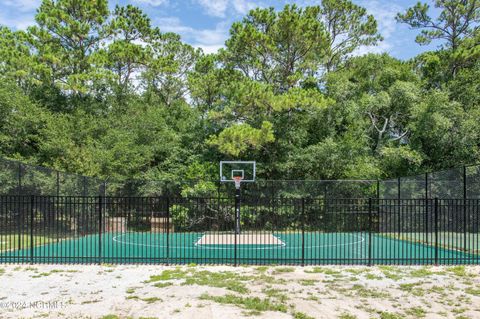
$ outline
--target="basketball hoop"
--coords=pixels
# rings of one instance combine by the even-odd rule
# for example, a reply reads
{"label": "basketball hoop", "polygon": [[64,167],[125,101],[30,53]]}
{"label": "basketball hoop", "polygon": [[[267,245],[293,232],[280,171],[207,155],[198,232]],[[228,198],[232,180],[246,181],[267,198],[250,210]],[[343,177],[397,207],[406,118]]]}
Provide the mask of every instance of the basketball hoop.
{"label": "basketball hoop", "polygon": [[240,189],[241,181],[242,183],[243,177],[241,176],[234,176],[233,179],[234,180],[236,189]]}

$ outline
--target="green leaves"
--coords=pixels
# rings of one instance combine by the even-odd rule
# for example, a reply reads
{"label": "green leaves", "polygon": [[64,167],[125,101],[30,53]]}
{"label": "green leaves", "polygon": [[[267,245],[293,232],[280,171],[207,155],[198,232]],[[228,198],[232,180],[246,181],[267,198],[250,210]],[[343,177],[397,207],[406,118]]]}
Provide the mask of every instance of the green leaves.
{"label": "green leaves", "polygon": [[480,160],[480,117],[478,0],[433,1],[440,15],[433,18],[429,5],[420,3],[397,16],[398,20],[420,30],[417,42],[425,44],[437,39],[448,41],[444,49],[424,53],[407,62],[400,61],[384,53],[351,57],[358,47],[376,45],[381,39],[374,17],[350,0],[325,0],[316,6],[287,5],[283,9],[257,8],[232,25],[225,47],[216,54],[205,54],[182,41],[178,34],[161,32],[144,12],[132,5],[116,6],[110,13],[107,0],[44,0],[36,15],[36,25],[23,32],[0,27],[0,150],[5,156],[18,158],[68,171],[114,179],[135,178],[149,181],[140,187],[143,194],[157,194],[163,190],[164,181],[174,181],[184,196],[212,195],[217,187],[209,181],[218,177],[217,164],[219,159],[249,158],[259,162],[259,177],[267,179],[358,179],[396,176]]}
{"label": "green leaves", "polygon": [[321,20],[324,22],[329,34],[330,44],[329,56],[326,65],[328,71],[334,70],[348,58],[350,54],[361,46],[368,46],[375,45],[383,39],[377,30],[377,23],[373,15],[368,15],[365,8],[359,6],[348,0],[323,0],[321,3]]}
{"label": "green leaves", "polygon": [[318,19],[319,7],[313,7],[299,8],[295,5],[287,6],[280,12],[275,12],[273,8],[252,10],[242,21],[233,24],[230,32],[231,36],[226,42],[226,50],[221,52],[221,59],[229,67],[239,70],[246,76],[254,80],[263,82],[272,86],[275,92],[283,92],[299,84],[311,74],[315,74],[320,66],[328,48],[327,34],[323,25]]}
{"label": "green leaves", "polygon": [[418,2],[414,7],[408,8],[406,12],[397,14],[397,21],[408,24],[415,29],[421,29],[421,33],[416,38],[417,43],[422,44],[429,44],[433,40],[441,40],[446,41],[447,47],[455,51],[460,44],[462,38],[471,36],[478,27],[477,25],[480,20],[480,4],[478,0],[456,0],[452,1],[442,0],[434,0],[435,8],[441,12],[435,20],[429,14],[430,8],[429,4]]}
{"label": "green leaves", "polygon": [[217,147],[221,153],[234,157],[244,154],[248,150],[258,150],[265,146],[266,144],[274,141],[275,139],[273,132],[273,128],[271,122],[264,121],[260,129],[254,128],[247,124],[237,124],[229,127],[224,130],[217,136],[211,137],[208,143]]}

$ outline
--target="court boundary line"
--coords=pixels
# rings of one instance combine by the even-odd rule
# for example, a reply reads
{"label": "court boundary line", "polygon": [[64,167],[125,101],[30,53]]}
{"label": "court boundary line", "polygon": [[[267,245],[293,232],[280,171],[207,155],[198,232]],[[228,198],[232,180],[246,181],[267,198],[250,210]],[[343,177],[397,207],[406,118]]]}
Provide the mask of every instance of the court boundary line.
{"label": "court boundary line", "polygon": [[[139,246],[146,247],[171,248],[179,249],[186,250],[184,249],[217,250],[231,250],[236,245],[230,245],[231,247],[207,247],[210,246],[215,246],[214,244],[210,245],[201,245],[200,248],[196,244],[200,238],[202,238],[205,234],[200,235],[202,236],[197,236],[196,240],[192,243],[193,247],[179,246],[173,246],[137,243],[124,241],[118,239],[127,235],[128,234],[132,234],[132,232],[111,237],[113,241],[120,244]],[[238,245],[237,248],[242,247],[241,250],[274,250],[279,248],[284,249],[301,249],[303,246],[288,246],[279,236],[271,235],[276,237],[284,243],[283,245],[277,245],[273,247],[243,247],[248,245]],[[360,235],[349,234],[349,236],[354,236],[361,239],[354,242],[326,245],[319,245],[315,246],[305,245],[305,248],[315,248],[338,247],[359,244],[365,241],[365,237]]]}

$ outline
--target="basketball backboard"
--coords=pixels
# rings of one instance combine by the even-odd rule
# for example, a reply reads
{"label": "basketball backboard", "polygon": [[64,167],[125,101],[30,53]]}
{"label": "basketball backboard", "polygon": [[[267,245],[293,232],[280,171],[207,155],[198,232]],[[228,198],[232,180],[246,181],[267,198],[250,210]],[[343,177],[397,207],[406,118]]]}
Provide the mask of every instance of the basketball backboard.
{"label": "basketball backboard", "polygon": [[256,175],[256,161],[220,161],[220,182],[234,182],[237,177],[241,178],[241,182],[254,182]]}

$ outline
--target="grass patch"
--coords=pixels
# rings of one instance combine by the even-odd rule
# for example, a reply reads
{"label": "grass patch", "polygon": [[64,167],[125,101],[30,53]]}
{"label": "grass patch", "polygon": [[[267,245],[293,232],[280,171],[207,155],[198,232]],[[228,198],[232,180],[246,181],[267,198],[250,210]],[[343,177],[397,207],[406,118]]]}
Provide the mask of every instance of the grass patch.
{"label": "grass patch", "polygon": [[261,274],[261,275],[253,277],[252,279],[257,282],[261,283],[270,284],[285,284],[287,281],[285,279],[281,278],[276,278],[272,276],[270,276],[266,274]]}
{"label": "grass patch", "polygon": [[404,316],[399,314],[387,312],[381,312],[380,315],[380,319],[403,319],[404,317]]}
{"label": "grass patch", "polygon": [[230,294],[223,296],[211,296],[207,294],[200,295],[200,300],[208,300],[216,302],[222,304],[228,304],[235,305],[247,310],[254,311],[262,312],[267,311],[275,311],[282,312],[286,313],[288,309],[286,305],[278,303],[273,302],[269,299],[261,299],[257,297],[242,297]]}
{"label": "grass patch", "polygon": [[305,270],[305,273],[322,273],[328,275],[330,275],[336,277],[341,277],[343,276],[341,272],[329,268],[321,267],[314,267],[310,270]]}
{"label": "grass patch", "polygon": [[279,289],[275,289],[271,288],[272,289],[265,289],[262,291],[266,296],[271,298],[275,298],[281,302],[285,302],[289,299],[287,295],[283,293],[283,291]]}
{"label": "grass patch", "polygon": [[155,297],[147,297],[149,298],[145,298],[139,299],[149,304],[154,303],[160,301],[160,302],[163,301],[161,298]]}
{"label": "grass patch", "polygon": [[465,292],[471,295],[478,296],[480,296],[480,288],[477,289],[469,287],[469,288],[466,289]]}
{"label": "grass patch", "polygon": [[295,268],[293,267],[278,267],[274,269],[274,273],[290,273],[295,271]]}
{"label": "grass patch", "polygon": [[462,277],[467,277],[471,276],[467,273],[465,266],[453,266],[455,267],[451,267],[447,268],[447,271],[455,275],[455,276]]}
{"label": "grass patch", "polygon": [[408,283],[404,284],[400,284],[399,286],[400,290],[404,291],[411,294],[415,296],[423,296],[425,293],[425,291],[421,288],[418,287],[422,285],[422,283]]}
{"label": "grass patch", "polygon": [[108,315],[104,315],[106,316],[101,317],[101,319],[119,319],[121,318],[116,315],[110,314]]}
{"label": "grass patch", "polygon": [[255,268],[256,271],[261,273],[265,273],[269,268],[268,266],[260,266]]}
{"label": "grass patch", "polygon": [[199,271],[192,268],[184,271],[177,267],[176,269],[163,271],[161,275],[151,276],[147,283],[158,282],[154,285],[159,288],[164,287],[164,283],[158,283],[159,281],[182,280],[184,281],[180,285],[198,285],[222,288],[241,293],[248,293],[249,291],[244,282],[253,279],[247,276],[243,276],[233,272],[221,272]]}
{"label": "grass patch", "polygon": [[402,279],[403,277],[399,274],[397,272],[398,270],[393,267],[389,266],[377,266],[386,278],[391,279],[396,281]]}
{"label": "grass patch", "polygon": [[[31,236],[28,234],[5,234],[0,243],[0,252],[8,251],[17,249],[20,247],[23,249],[29,248],[31,243]],[[34,246],[41,246],[47,244],[56,240],[56,236],[54,233],[51,238],[47,236],[33,236]]]}
{"label": "grass patch", "polygon": [[382,291],[378,291],[373,289],[369,289],[361,285],[356,284],[352,287],[352,291],[354,291],[358,297],[367,298],[369,297],[372,298],[387,298],[391,296],[387,293]]}
{"label": "grass patch", "polygon": [[314,286],[316,282],[316,280],[307,279],[303,279],[298,282],[303,286]]}
{"label": "grass patch", "polygon": [[426,312],[423,308],[417,307],[413,307],[406,310],[405,311],[406,314],[412,316],[416,318],[423,318],[426,316]]}
{"label": "grass patch", "polygon": [[159,275],[155,275],[150,277],[150,278],[146,283],[156,282],[159,281],[174,280],[183,279],[187,276],[189,272],[188,271],[184,271],[179,268],[177,268],[173,270],[165,270]]}
{"label": "grass patch", "polygon": [[380,280],[384,278],[380,276],[379,276],[369,273],[367,273],[366,275],[365,273],[365,278],[369,280]]}
{"label": "grass patch", "polygon": [[342,319],[355,319],[358,317],[352,314],[347,313],[343,313],[337,318]]}
{"label": "grass patch", "polygon": [[293,318],[296,319],[316,319],[313,317],[309,316],[304,313],[300,312],[294,312],[293,314]]}
{"label": "grass patch", "polygon": [[160,282],[153,285],[158,288],[164,288],[170,286],[171,286],[174,284],[170,282]]}
{"label": "grass patch", "polygon": [[432,275],[436,273],[432,272],[430,268],[428,267],[423,267],[421,268],[416,269],[412,271],[411,271],[409,275],[412,277],[427,277]]}

